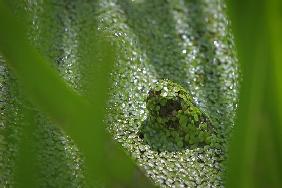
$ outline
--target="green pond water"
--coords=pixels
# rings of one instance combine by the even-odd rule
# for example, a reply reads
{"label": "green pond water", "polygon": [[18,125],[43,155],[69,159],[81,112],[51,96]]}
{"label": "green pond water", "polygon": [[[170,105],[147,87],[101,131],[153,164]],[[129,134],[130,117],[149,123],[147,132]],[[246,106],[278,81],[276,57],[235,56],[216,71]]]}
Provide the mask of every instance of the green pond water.
{"label": "green pond water", "polygon": [[[11,1],[10,4],[18,15],[24,12],[27,17],[21,18],[29,27],[29,37],[31,41],[59,72],[64,79],[78,92],[83,93],[82,85],[83,73],[83,57],[91,52],[91,47],[87,45],[87,37],[97,27],[117,48],[115,67],[111,75],[113,83],[110,93],[106,123],[115,140],[120,143],[133,158],[141,169],[158,185],[162,187],[224,187],[224,163],[226,159],[227,141],[233,125],[237,101],[239,76],[238,66],[229,21],[225,13],[226,9],[224,0],[120,0],[82,1],[52,0],[46,2],[42,0],[30,0],[21,2]],[[167,79],[182,86],[189,93],[196,107],[208,117],[212,123],[214,136],[216,141],[205,144],[189,144],[179,149],[156,149],[140,135],[142,128],[150,115],[146,105],[146,99],[151,88],[159,79]],[[71,139],[62,131],[54,125],[38,111],[37,127],[34,133],[39,143],[39,160],[42,165],[40,182],[42,187],[84,187],[83,161],[81,154]],[[22,109],[27,107],[21,103],[21,94],[18,90],[16,81],[4,64],[4,59],[0,57],[0,131],[9,134],[5,137],[0,136],[0,187],[13,187],[14,162],[17,155],[18,147],[22,124]],[[158,132],[152,132],[151,137],[158,137]]]}

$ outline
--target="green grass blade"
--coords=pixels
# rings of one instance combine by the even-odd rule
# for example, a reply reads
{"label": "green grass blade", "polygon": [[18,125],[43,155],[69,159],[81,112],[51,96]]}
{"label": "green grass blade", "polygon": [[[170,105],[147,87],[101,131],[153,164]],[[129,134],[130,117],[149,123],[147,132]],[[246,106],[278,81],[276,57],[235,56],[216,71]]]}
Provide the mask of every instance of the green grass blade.
{"label": "green grass blade", "polygon": [[[278,0],[272,0],[267,3],[267,14],[269,22],[268,24],[269,28],[270,42],[272,46],[272,54],[274,65],[274,70],[275,80],[274,82],[276,90],[275,91],[277,95],[276,96],[278,100],[277,106],[278,108],[278,112],[282,112],[282,78],[281,74],[282,66],[282,39],[281,35],[282,31],[282,1]],[[282,135],[282,124],[280,124],[278,131]],[[282,148],[282,136],[281,137],[280,135],[280,148]],[[282,122],[282,117],[280,113],[279,117],[279,121]],[[282,159],[282,151],[280,151],[280,155]]]}
{"label": "green grass blade", "polygon": [[[0,50],[7,60],[8,64],[18,78],[24,92],[33,103],[37,107],[48,115],[55,122],[62,127],[71,138],[76,142],[86,159],[87,179],[90,185],[95,185],[98,180],[111,186],[116,183],[120,183],[122,188],[125,183],[127,187],[132,187],[136,182],[131,181],[132,172],[134,165],[132,161],[125,155],[123,151],[111,142],[111,138],[105,130],[102,121],[104,115],[103,110],[106,100],[105,96],[108,85],[105,80],[113,62],[113,55],[109,55],[105,61],[112,64],[106,64],[96,76],[94,84],[102,84],[98,91],[93,95],[95,103],[91,103],[85,98],[79,95],[66,85],[55,70],[51,68],[46,60],[30,45],[25,36],[24,26],[19,22],[16,19],[2,1],[0,1],[0,24],[2,27],[0,31]],[[109,52],[110,45],[100,46],[105,52]],[[110,144],[107,148],[105,143]],[[127,169],[126,171],[121,169]]]}
{"label": "green grass blade", "polygon": [[[244,187],[248,188],[255,187],[282,187],[281,176],[282,178],[281,163],[281,117],[281,100],[282,95],[277,86],[281,83],[281,69],[278,69],[277,63],[282,61],[281,57],[278,52],[282,50],[281,46],[272,44],[269,39],[280,41],[279,35],[274,35],[269,28],[280,25],[272,22],[278,19],[277,15],[268,16],[267,7],[275,1],[257,1],[249,0],[247,1],[229,1],[229,11],[235,36],[243,76],[243,80],[240,91],[240,99],[236,125],[234,129],[233,136],[231,140],[228,166],[227,187]],[[271,8],[271,12],[275,10],[277,14],[277,10]]]}

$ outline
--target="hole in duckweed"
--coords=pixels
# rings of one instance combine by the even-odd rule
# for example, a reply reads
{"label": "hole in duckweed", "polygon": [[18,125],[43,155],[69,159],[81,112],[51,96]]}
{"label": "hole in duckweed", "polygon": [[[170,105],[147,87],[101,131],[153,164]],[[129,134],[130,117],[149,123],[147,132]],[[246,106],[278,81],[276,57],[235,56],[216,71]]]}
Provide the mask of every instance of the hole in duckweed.
{"label": "hole in duckweed", "polygon": [[174,99],[167,99],[167,100],[163,97],[164,99],[161,100],[165,101],[163,106],[162,104],[160,107],[159,113],[160,117],[174,116],[177,111],[181,109],[181,104],[179,99],[178,98]]}
{"label": "hole in duckweed", "polygon": [[149,113],[146,120],[143,123],[139,132],[139,137],[154,150],[159,152],[164,151],[177,151],[192,147],[200,147],[214,142],[215,136],[210,118],[196,106],[188,92],[181,86],[168,80],[160,80],[150,89],[146,101],[146,106]]}

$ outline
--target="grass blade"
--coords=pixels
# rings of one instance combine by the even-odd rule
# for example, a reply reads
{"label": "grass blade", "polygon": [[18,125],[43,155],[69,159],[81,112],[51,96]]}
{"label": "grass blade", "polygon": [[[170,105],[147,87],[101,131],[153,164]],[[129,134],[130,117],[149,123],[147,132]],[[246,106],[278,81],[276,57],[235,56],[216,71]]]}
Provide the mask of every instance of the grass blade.
{"label": "grass blade", "polygon": [[[24,26],[16,19],[2,1],[0,1],[0,24],[2,28],[0,31],[0,50],[7,60],[8,64],[18,78],[24,92],[36,107],[48,114],[52,120],[62,127],[72,138],[80,148],[86,159],[87,173],[87,179],[90,185],[96,185],[97,181],[106,182],[107,185],[112,186],[118,182],[123,187],[127,186],[132,187],[136,182],[131,181],[134,167],[132,160],[127,157],[121,149],[112,143],[109,135],[105,130],[102,121],[104,115],[103,110],[105,101],[106,89],[107,85],[105,79],[112,65],[108,64],[102,69],[100,74],[97,75],[95,83],[103,84],[99,91],[94,94],[95,100],[94,104],[90,103],[86,98],[79,95],[70,88],[65,83],[60,77],[56,71],[51,68],[46,60],[30,45],[25,36]],[[109,63],[113,63],[112,55],[109,55],[106,61]],[[103,49],[109,49],[111,46],[99,46]],[[105,147],[105,143],[110,143],[108,148]],[[104,151],[110,148],[110,152]],[[107,157],[112,156],[109,160]]]}
{"label": "grass blade", "polygon": [[[281,179],[282,175],[281,166],[281,124],[281,105],[277,105],[281,101],[282,93],[278,93],[281,83],[281,69],[276,69],[279,61],[281,66],[282,59],[278,52],[282,50],[281,45],[275,45],[269,40],[270,38],[274,41],[279,40],[279,35],[274,35],[269,28],[279,26],[272,20],[278,20],[277,15],[268,16],[267,7],[275,1],[257,1],[249,0],[247,1],[229,1],[229,11],[236,40],[243,76],[243,80],[240,91],[240,96],[239,109],[237,115],[237,120],[230,146],[230,154],[228,164],[227,187],[244,187],[248,188],[255,187],[282,187]],[[277,14],[277,10],[270,8],[272,13],[273,9]],[[277,31],[277,28],[273,30]]]}

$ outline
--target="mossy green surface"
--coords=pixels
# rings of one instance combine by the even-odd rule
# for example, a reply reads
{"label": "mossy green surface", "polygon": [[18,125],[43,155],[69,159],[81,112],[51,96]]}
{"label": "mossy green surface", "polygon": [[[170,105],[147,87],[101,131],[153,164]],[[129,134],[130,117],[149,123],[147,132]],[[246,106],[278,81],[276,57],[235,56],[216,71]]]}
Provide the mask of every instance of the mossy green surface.
{"label": "mossy green surface", "polygon": [[[162,187],[218,187],[223,186],[224,163],[226,156],[226,143],[233,124],[237,101],[238,87],[238,66],[234,51],[233,39],[229,29],[229,22],[225,14],[225,2],[221,0],[158,0],[154,1],[146,0],[104,0],[91,2],[84,0],[69,1],[63,0],[42,1],[30,0],[20,2],[11,0],[11,6],[15,7],[15,12],[20,11],[25,12],[27,16],[25,21],[29,26],[29,38],[42,54],[50,60],[70,86],[82,94],[83,66],[83,56],[88,53],[93,53],[90,47],[86,45],[87,38],[82,37],[89,35],[93,30],[97,21],[98,30],[104,33],[117,49],[116,66],[111,75],[113,82],[106,121],[113,136],[125,149],[132,156],[136,162],[154,182]],[[206,132],[214,142],[195,140],[195,136],[190,142],[190,133],[185,144],[185,133],[183,145],[179,142],[177,148],[162,146],[153,146],[157,141],[140,139],[140,134],[146,125],[145,122],[154,119],[152,115],[156,112],[147,106],[148,94],[151,89],[155,87],[157,80],[167,79],[178,85],[182,86],[185,91],[191,93],[182,98],[185,104],[193,101],[193,109],[199,116],[208,117],[207,127],[195,124],[196,130],[192,131],[192,135],[198,135],[201,131]],[[83,171],[83,161],[80,153],[69,137],[45,118],[40,115],[38,119],[38,128],[35,132],[40,147],[39,154],[39,163],[44,166],[41,170],[41,187],[83,187],[84,176]],[[0,187],[13,187],[13,162],[16,157],[18,141],[21,129],[21,111],[22,105],[17,98],[18,94],[16,82],[10,75],[8,70],[3,64],[1,58],[0,77],[1,115],[0,130],[8,132],[9,137],[0,138],[1,145],[0,164]],[[177,145],[177,140],[175,135],[171,141]],[[177,134],[182,134],[182,130],[176,130]],[[185,116],[181,124],[186,121]]]}
{"label": "mossy green surface", "polygon": [[150,90],[146,99],[146,107],[149,112],[147,119],[145,121],[143,126],[140,131],[139,136],[148,144],[152,146],[152,148],[158,151],[176,151],[191,147],[203,146],[211,143],[213,137],[215,137],[211,121],[209,117],[197,107],[189,93],[181,86],[168,80],[160,80],[154,84]]}

